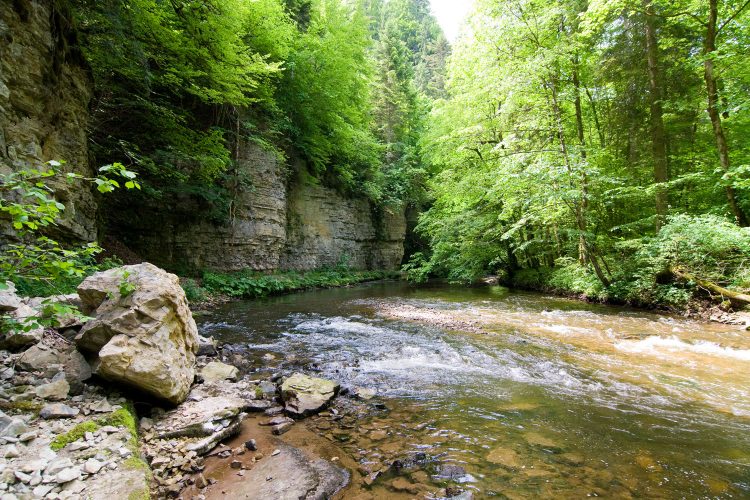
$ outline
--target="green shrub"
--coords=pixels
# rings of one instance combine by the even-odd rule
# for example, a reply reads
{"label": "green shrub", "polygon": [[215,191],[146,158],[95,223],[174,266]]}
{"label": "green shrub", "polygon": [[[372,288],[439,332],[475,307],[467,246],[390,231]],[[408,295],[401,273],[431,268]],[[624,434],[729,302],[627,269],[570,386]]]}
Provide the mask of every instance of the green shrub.
{"label": "green shrub", "polygon": [[288,292],[313,288],[341,286],[387,278],[395,274],[379,271],[360,271],[320,270],[305,273],[291,272],[272,275],[266,275],[249,271],[243,271],[229,274],[225,273],[205,272],[203,276],[203,287],[208,293],[224,295],[237,298],[256,298]]}

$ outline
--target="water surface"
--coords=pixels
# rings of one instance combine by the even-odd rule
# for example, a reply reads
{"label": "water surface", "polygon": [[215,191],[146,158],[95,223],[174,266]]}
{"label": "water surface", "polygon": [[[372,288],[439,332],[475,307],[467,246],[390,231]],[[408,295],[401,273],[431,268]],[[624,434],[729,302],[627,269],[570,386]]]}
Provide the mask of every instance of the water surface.
{"label": "water surface", "polygon": [[[743,329],[620,308],[594,305],[532,293],[513,292],[501,287],[471,288],[419,287],[393,282],[303,293],[263,300],[227,304],[199,322],[201,331],[229,343],[247,344],[254,359],[272,352],[285,370],[302,368],[339,381],[343,386],[373,389],[391,411],[367,413],[346,426],[349,435],[332,434],[362,465],[362,474],[374,471],[397,456],[418,450],[457,467],[445,478],[437,468],[408,477],[416,492],[429,492],[431,487],[457,481],[480,498],[584,497],[589,496],[671,498],[750,498],[750,340]],[[371,487],[389,487],[383,474]]]}

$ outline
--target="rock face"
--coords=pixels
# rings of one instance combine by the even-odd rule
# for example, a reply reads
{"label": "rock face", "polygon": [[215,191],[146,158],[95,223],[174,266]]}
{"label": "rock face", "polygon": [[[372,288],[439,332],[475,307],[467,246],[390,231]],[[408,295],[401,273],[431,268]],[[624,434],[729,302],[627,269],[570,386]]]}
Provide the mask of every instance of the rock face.
{"label": "rock face", "polygon": [[384,211],[379,214],[374,214],[372,205],[364,199],[350,199],[344,197],[332,189],[317,185],[307,185],[295,184],[288,193],[287,232],[286,246],[280,262],[281,269],[307,270],[344,264],[354,269],[398,269],[403,256],[406,225],[403,211]]}
{"label": "rock face", "polygon": [[[233,218],[225,225],[205,221],[201,222],[182,215],[170,217],[160,212],[158,217],[141,217],[137,219],[139,225],[120,228],[123,241],[146,259],[166,267],[181,266],[235,271],[247,268],[266,271],[282,269],[308,270],[345,263],[354,269],[397,269],[403,257],[406,226],[403,210],[377,212],[365,198],[346,198],[334,189],[287,179],[287,166],[272,153],[250,143],[241,144],[238,168],[243,176],[251,179],[252,187],[240,192],[235,199]],[[186,200],[183,212],[199,212],[201,207],[190,207]],[[153,220],[153,226],[143,227],[147,220]]]}
{"label": "rock face", "polygon": [[94,365],[96,374],[111,380],[125,383],[175,404],[184,401],[195,376],[195,357],[198,347],[197,329],[178,278],[148,263],[102,271],[86,279],[78,288],[84,311],[96,317],[85,325],[76,338],[76,342],[81,349],[98,355],[98,361]]}
{"label": "rock face", "polygon": [[339,389],[339,384],[323,379],[311,377],[299,373],[295,373],[284,381],[281,387],[281,391],[282,397],[285,403],[285,410],[290,414],[294,416],[303,417],[316,413],[326,406],[336,395]]}
{"label": "rock face", "polygon": [[[66,160],[66,170],[90,175],[86,132],[89,115],[88,106],[91,95],[91,82],[80,55],[76,51],[67,13],[60,3],[51,0],[0,1],[0,39],[2,43],[0,54],[0,153],[0,168],[6,165],[14,169],[39,166],[46,160]],[[56,188],[56,197],[67,206],[58,228],[75,238],[88,241],[96,238],[96,205],[90,189],[80,189],[63,181]]]}

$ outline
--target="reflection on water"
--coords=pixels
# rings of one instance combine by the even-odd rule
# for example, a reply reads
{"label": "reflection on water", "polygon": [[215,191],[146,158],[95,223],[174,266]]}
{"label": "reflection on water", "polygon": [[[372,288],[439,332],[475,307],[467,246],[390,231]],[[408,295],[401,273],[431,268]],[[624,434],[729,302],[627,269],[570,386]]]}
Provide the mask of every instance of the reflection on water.
{"label": "reflection on water", "polygon": [[201,323],[201,331],[223,341],[248,344],[254,356],[276,352],[284,369],[313,368],[347,386],[373,388],[393,410],[388,416],[366,418],[351,425],[350,452],[362,455],[362,463],[377,463],[406,449],[426,449],[464,467],[476,495],[516,497],[553,496],[750,497],[750,339],[739,328],[698,322],[502,289],[415,288],[397,282],[353,288],[311,292],[261,301],[227,304]]}

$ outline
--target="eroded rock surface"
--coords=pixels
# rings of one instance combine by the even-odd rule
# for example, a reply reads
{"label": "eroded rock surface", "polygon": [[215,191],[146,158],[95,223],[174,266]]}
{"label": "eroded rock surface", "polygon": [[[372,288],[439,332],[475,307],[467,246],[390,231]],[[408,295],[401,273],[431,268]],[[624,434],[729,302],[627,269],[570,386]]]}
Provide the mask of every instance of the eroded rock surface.
{"label": "eroded rock surface", "polygon": [[102,377],[130,385],[175,404],[184,400],[194,379],[195,369],[195,357],[198,347],[197,329],[177,277],[151,264],[126,266],[94,274],[85,280],[78,288],[84,312],[96,316],[84,326],[76,338],[79,348],[98,355],[95,372]]}
{"label": "eroded rock surface", "polygon": [[330,498],[349,483],[349,474],[345,469],[338,467],[323,459],[310,456],[301,450],[279,441],[278,452],[260,461],[253,469],[245,472],[244,480],[227,491],[231,498],[242,499],[258,499],[265,498],[279,500],[319,500]]}
{"label": "eroded rock surface", "polygon": [[285,410],[290,414],[297,417],[303,417],[316,413],[325,407],[336,395],[340,387],[338,383],[323,379],[312,377],[300,373],[296,373],[286,379],[281,386],[281,394],[285,404]]}

